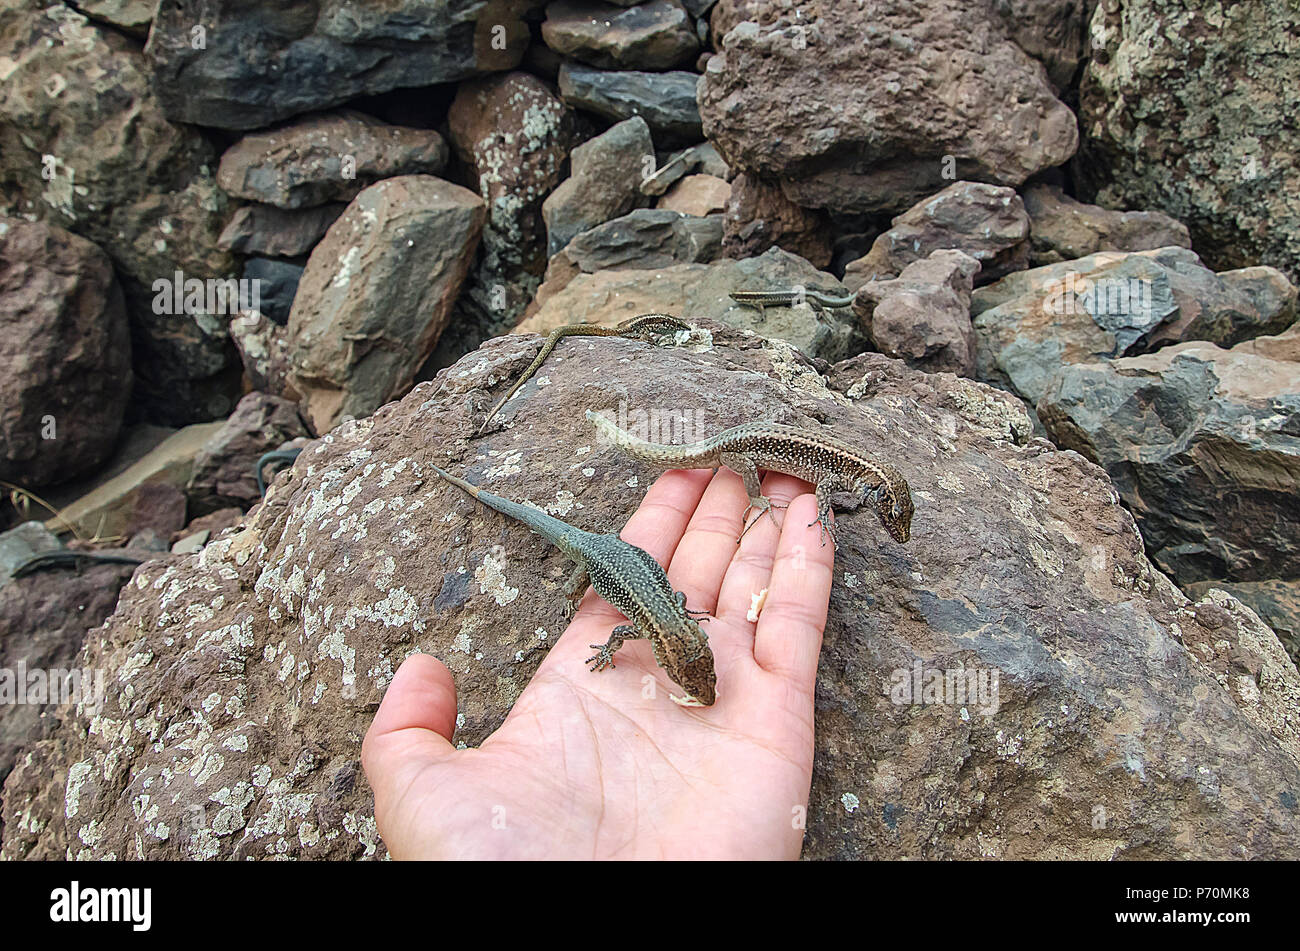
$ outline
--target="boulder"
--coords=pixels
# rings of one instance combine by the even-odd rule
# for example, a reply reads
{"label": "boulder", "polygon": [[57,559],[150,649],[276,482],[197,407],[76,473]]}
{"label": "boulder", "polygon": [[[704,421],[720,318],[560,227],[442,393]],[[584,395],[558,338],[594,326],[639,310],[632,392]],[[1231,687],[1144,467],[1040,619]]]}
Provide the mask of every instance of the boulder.
{"label": "boulder", "polygon": [[597,0],[554,0],[546,7],[546,19],[542,25],[542,36],[547,46],[558,53],[597,67],[625,69],[656,70],[668,69],[693,59],[700,45],[689,15],[677,0],[651,0],[621,9],[615,5]]}
{"label": "boulder", "polygon": [[248,389],[296,400],[301,396],[290,382],[291,364],[290,340],[285,326],[279,324],[257,311],[242,315],[231,322],[230,335],[243,363],[244,375]]}
{"label": "boulder", "polygon": [[353,199],[364,187],[382,179],[409,174],[439,174],[447,164],[448,147],[436,131],[389,125],[359,113],[346,111],[302,119],[274,130],[246,135],[221,155],[217,183],[231,196],[293,210]]}
{"label": "boulder", "polygon": [[959,250],[934,250],[927,258],[909,263],[896,278],[870,281],[862,285],[855,295],[854,306],[877,350],[926,372],[949,372],[964,376],[972,376],[975,365],[975,343],[969,313],[973,280],[980,267],[979,261]]}
{"label": "boulder", "polygon": [[[816,693],[816,747],[804,853],[809,858],[1295,859],[1300,821],[1290,799],[1300,784],[1300,676],[1256,615],[1229,599],[1189,602],[1144,556],[1141,538],[1103,471],[1077,454],[1026,438],[1028,418],[1014,397],[948,374],[920,374],[875,353],[821,369],[788,346],[715,326],[689,346],[661,347],[623,339],[574,340],[548,372],[552,382],[519,402],[513,427],[474,441],[464,405],[507,365],[519,369],[519,341],[501,337],[370,418],[346,425],[311,447],[237,532],[210,542],[202,553],[141,566],[109,623],[88,643],[79,663],[130,675],[111,679],[98,717],[68,717],[15,768],[4,789],[3,858],[375,859],[385,857],[359,761],[361,740],[398,664],[416,649],[439,657],[454,671],[459,703],[455,744],[478,747],[503,720],[565,622],[559,592],[570,566],[558,549],[437,481],[429,466],[447,467],[507,496],[529,501],[587,529],[617,530],[639,503],[652,472],[598,442],[582,423],[583,409],[623,409],[630,425],[654,408],[697,408],[707,432],[761,417],[832,433],[896,465],[909,479],[918,506],[909,544],[889,541],[869,507],[836,519],[841,541]],[[589,676],[622,678],[630,697],[643,685],[619,670]]]}
{"label": "boulder", "polygon": [[132,329],[135,415],[173,426],[229,414],[237,392],[225,328],[233,312],[156,307],[159,281],[169,288],[176,279],[205,281],[235,277],[236,263],[216,242],[227,214],[225,196],[213,180],[217,153],[198,130],[168,123],[148,84],[148,67],[134,43],[111,29],[99,27],[64,4],[0,3],[0,215],[40,219],[67,229],[95,243],[111,257],[121,280]]}
{"label": "boulder", "polygon": [[205,444],[194,460],[192,472],[185,489],[191,516],[201,516],[232,507],[246,509],[259,500],[255,469],[257,461],[264,453],[276,450],[286,441],[308,435],[293,401],[255,391],[242,398],[235,412]]}
{"label": "boulder", "polygon": [[699,141],[703,135],[696,93],[699,74],[686,71],[650,72],[631,70],[604,70],[567,62],[559,66],[558,81],[560,96],[567,105],[616,121],[638,116],[645,119],[657,141],[665,143],[680,141]]}
{"label": "boulder", "polygon": [[1080,258],[1101,251],[1141,251],[1173,246],[1191,248],[1191,240],[1186,226],[1170,216],[1154,211],[1115,211],[1078,201],[1064,194],[1058,186],[1040,183],[1024,189],[1022,195],[1025,209],[1030,217],[1030,259],[1034,266]]}
{"label": "boulder", "polygon": [[430,176],[413,175],[386,179],[361,192],[313,251],[301,280],[288,325],[291,385],[301,396],[302,415],[318,435],[331,430],[343,416],[362,417],[409,389],[415,372],[431,352],[445,326],[477,248],[485,216],[484,201],[469,190]]}
{"label": "boulder", "polygon": [[1193,241],[1216,271],[1264,263],[1284,270],[1292,281],[1300,280],[1300,194],[1291,157],[1300,152],[1300,131],[1293,119],[1300,111],[1300,8],[1288,0],[1227,4],[1212,0],[1125,0],[1124,4],[1097,3],[1090,24],[1092,55],[1081,82],[1079,112],[1083,144],[1073,170],[1083,197],[1107,207],[1160,209],[1188,225]]}
{"label": "boulder", "polygon": [[534,0],[455,0],[433,4],[417,0],[397,0],[380,4],[249,4],[235,0],[177,0],[159,8],[145,51],[152,63],[154,88],[170,120],[238,130],[267,126],[299,113],[325,109],[354,98],[399,88],[430,86],[515,67],[521,60],[530,35],[521,15],[536,5]]}
{"label": "boulder", "polygon": [[1064,367],[1046,387],[1037,407],[1041,420],[1056,444],[1079,451],[1104,466],[1136,518],[1152,559],[1181,584],[1214,579],[1245,582],[1300,577],[1300,395],[1300,325],[1277,337],[1264,337],[1226,350],[1208,343],[1190,342],[1106,363],[1085,363]]}
{"label": "boulder", "polygon": [[1279,270],[1261,267],[1214,274],[1188,249],[1174,247],[1145,252],[1106,252],[1012,274],[973,293],[971,311],[977,336],[977,378],[1009,387],[1032,402],[1038,401],[1048,380],[1061,366],[1135,354],[1178,340],[1208,340],[1226,347],[1255,336],[1280,332],[1295,319],[1296,291]]}
{"label": "boulder", "polygon": [[723,212],[730,197],[731,185],[721,178],[709,175],[689,175],[676,182],[656,204],[656,208],[677,211],[683,214],[701,217]]}
{"label": "boulder", "polygon": [[8,583],[14,571],[25,562],[34,556],[59,549],[63,547],[58,538],[38,521],[28,521],[0,534],[0,586]]}
{"label": "boulder", "polygon": [[637,184],[655,170],[655,153],[648,126],[642,118],[635,117],[616,124],[602,134],[574,148],[571,154],[571,174],[543,202],[543,213],[548,235],[548,254],[553,255],[564,247],[573,237],[590,228],[625,214],[643,202]]}
{"label": "boulder", "polygon": [[93,20],[107,22],[130,33],[142,36],[147,34],[157,6],[156,0],[79,0],[76,4],[77,9]]}
{"label": "boulder", "polygon": [[557,292],[539,293],[539,306],[514,329],[516,333],[549,333],[554,327],[572,323],[594,323],[608,326],[645,313],[670,313],[692,321],[703,316],[730,326],[750,330],[790,345],[815,358],[834,360],[868,349],[866,333],[848,311],[818,312],[805,302],[790,307],[769,306],[763,311],[734,302],[728,295],[733,291],[802,286],[839,296],[847,293],[834,277],[813,267],[808,261],[775,247],[757,257],[734,260],[612,269],[572,274]]}
{"label": "boulder", "polygon": [[109,258],[91,242],[49,224],[0,217],[0,479],[29,488],[68,481],[91,472],[111,455],[121,428],[131,387],[130,337],[122,294]]}
{"label": "boulder", "polygon": [[1030,220],[1020,196],[1011,188],[974,182],[956,182],[893,219],[890,229],[877,237],[868,254],[848,265],[845,274],[845,283],[852,288],[865,281],[897,277],[910,263],[927,258],[933,250],[958,249],[981,263],[976,283],[987,283],[1028,266]]}
{"label": "boulder", "polygon": [[1065,162],[1076,151],[1077,129],[1073,112],[1056,98],[1043,69],[1008,37],[1004,22],[986,5],[950,0],[932,0],[920,11],[912,0],[870,0],[861,4],[781,5],[743,0],[721,0],[713,13],[714,31],[725,28],[718,54],[709,59],[698,92],[704,132],[733,167],[780,182],[789,198],[800,205],[846,212],[898,212],[955,181],[964,179],[1018,187],[1032,174]]}
{"label": "boulder", "polygon": [[1263,581],[1243,582],[1209,581],[1192,582],[1181,586],[1190,598],[1199,599],[1206,597],[1212,589],[1217,589],[1231,595],[1257,614],[1274,632],[1294,663],[1300,666],[1300,581],[1272,579]]}

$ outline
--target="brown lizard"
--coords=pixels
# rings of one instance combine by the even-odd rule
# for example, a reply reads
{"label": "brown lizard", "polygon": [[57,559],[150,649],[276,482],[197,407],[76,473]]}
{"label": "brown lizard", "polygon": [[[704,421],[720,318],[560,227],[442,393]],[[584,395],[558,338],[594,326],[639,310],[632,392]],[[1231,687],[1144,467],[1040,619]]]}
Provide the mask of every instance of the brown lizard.
{"label": "brown lizard", "polygon": [[624,321],[611,328],[593,324],[574,324],[561,326],[550,332],[537,356],[486,418],[478,431],[480,436],[498,412],[540,367],[561,339],[568,336],[586,336],[601,337],[618,336],[652,342],[681,331],[690,331],[691,325],[674,316],[663,314],[645,314]]}
{"label": "brown lizard", "polygon": [[894,467],[877,461],[850,446],[831,437],[800,428],[765,422],[741,424],[710,438],[686,445],[666,445],[647,442],[621,429],[604,416],[589,410],[585,417],[623,453],[663,469],[728,467],[742,477],[749,500],[745,518],[754,507],[769,513],[773,503],[762,494],[758,470],[783,472],[814,484],[818,503],[818,518],[809,525],[821,523],[821,541],[824,546],[827,535],[836,540],[829,520],[832,492],[850,492],[860,500],[873,495],[880,524],[900,544],[910,539],[910,525],[914,510],[908,483]]}

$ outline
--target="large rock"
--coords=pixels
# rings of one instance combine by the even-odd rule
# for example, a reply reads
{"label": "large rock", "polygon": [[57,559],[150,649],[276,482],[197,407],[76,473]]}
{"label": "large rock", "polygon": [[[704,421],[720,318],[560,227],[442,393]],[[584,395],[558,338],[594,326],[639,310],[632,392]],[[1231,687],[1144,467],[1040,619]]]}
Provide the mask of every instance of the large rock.
{"label": "large rock", "polygon": [[558,82],[560,95],[566,104],[618,122],[638,115],[646,121],[657,140],[666,143],[678,141],[697,142],[704,136],[696,96],[698,74],[684,71],[652,72],[629,70],[603,70],[566,62],[559,67]]}
{"label": "large rock", "polygon": [[652,0],[622,9],[615,5],[594,0],[554,0],[546,7],[546,19],[542,26],[542,36],[547,45],[556,52],[596,67],[653,70],[669,69],[692,59],[700,46],[689,15],[677,0]]}
{"label": "large rock", "polygon": [[957,182],[920,202],[892,221],[890,229],[877,238],[866,256],[849,264],[844,275],[850,288],[864,281],[897,277],[909,264],[926,258],[937,249],[957,249],[974,258],[981,266],[976,282],[983,284],[1028,266],[1030,221],[1023,202],[1014,189],[974,182]]}
{"label": "large rock", "polygon": [[1054,87],[1059,93],[1074,85],[1080,66],[1085,60],[1088,15],[1097,0],[992,0],[993,11],[1000,17],[1009,36],[1020,48],[1043,64]]}
{"label": "large rock", "polygon": [[1080,202],[1062,193],[1059,187],[1048,184],[1036,184],[1023,190],[1023,202],[1030,219],[1031,263],[1035,266],[1079,258],[1101,251],[1141,251],[1173,246],[1191,248],[1191,239],[1186,226],[1162,212],[1146,211],[1119,212]]}
{"label": "large rock", "polygon": [[1087,363],[1139,353],[1163,344],[1187,340],[1207,340],[1227,347],[1252,337],[1280,332],[1296,318],[1296,290],[1280,271],[1264,266],[1216,274],[1205,268],[1191,250],[1174,247],[1136,253],[1102,252],[1084,258],[1014,273],[973,293],[971,311],[977,338],[977,376],[1010,388],[1035,404],[1049,379],[1063,364]]}
{"label": "large rock", "polygon": [[969,310],[974,279],[980,268],[980,262],[964,252],[956,250],[934,250],[927,258],[909,263],[898,277],[867,282],[856,291],[854,306],[877,350],[926,372],[949,372],[964,376],[972,376],[975,365],[975,345]]}
{"label": "large rock", "polygon": [[815,4],[806,0],[780,5],[741,0],[721,0],[713,13],[714,25],[730,23],[718,54],[708,60],[698,94],[705,133],[734,167],[782,181],[789,198],[801,205],[855,212],[898,212],[959,178],[1017,186],[1032,174],[1066,161],[1076,150],[1077,131],[1073,114],[1054,94],[1041,67],[1007,37],[1003,23],[985,3],[933,0],[920,11],[912,0],[873,0],[860,4]]}
{"label": "large rock", "polygon": [[292,257],[307,254],[323,236],[346,207],[344,203],[331,203],[316,207],[289,211],[262,204],[245,205],[237,209],[218,238],[220,248],[242,254]]}
{"label": "large rock", "polygon": [[347,111],[307,118],[271,131],[254,133],[243,137],[222,155],[217,177],[218,184],[232,196],[291,210],[351,199],[367,186],[379,180],[405,174],[439,174],[447,163],[449,149],[436,131],[389,125],[359,113]]}
{"label": "large rock", "polygon": [[1136,518],[1153,559],[1181,583],[1217,579],[1241,581],[1300,578],[1300,337],[1300,326],[1280,336],[1259,338],[1228,350],[1204,343],[1183,343],[1150,354],[1103,363],[1064,367],[1045,390],[1037,406],[1043,423],[1058,445],[1076,449],[1105,466]]}
{"label": "large rock", "polygon": [[637,183],[655,171],[655,153],[648,126],[642,117],[634,117],[615,125],[602,134],[573,149],[571,155],[571,174],[543,202],[543,213],[548,235],[548,254],[552,255],[562,249],[573,237],[590,228],[625,214],[644,202]]}
{"label": "large rock", "polygon": [[0,217],[0,479],[30,487],[71,480],[90,472],[110,456],[120,430],[130,390],[130,338],[121,290],[107,256],[91,242],[49,224]]}
{"label": "large rock", "polygon": [[1189,225],[1194,243],[1216,270],[1268,263],[1285,271],[1293,281],[1300,280],[1300,196],[1293,157],[1300,152],[1300,130],[1293,119],[1300,111],[1300,8],[1288,0],[1230,4],[1214,0],[1129,0],[1097,4],[1090,25],[1092,53],[1080,91],[1080,125],[1085,140],[1074,170],[1086,196],[1106,206],[1161,209]]}
{"label": "large rock", "polygon": [[1294,663],[1300,666],[1300,581],[1271,580],[1248,582],[1202,581],[1181,585],[1190,598],[1197,599],[1204,597],[1213,589],[1217,588],[1236,598],[1257,614],[1274,632]]}
{"label": "large rock", "polygon": [[386,179],[359,194],[312,253],[295,298],[289,322],[291,385],[302,396],[302,414],[318,435],[332,429],[343,416],[363,417],[405,391],[447,324],[453,304],[471,264],[486,215],[482,199],[466,189],[437,178],[416,175]]}
{"label": "large rock", "polygon": [[[575,342],[548,372],[552,382],[518,403],[514,427],[471,442],[465,403],[521,358],[518,340],[501,337],[369,419],[346,425],[305,452],[238,532],[209,543],[202,554],[139,567],[115,614],[82,654],[81,663],[114,672],[99,717],[67,720],[17,767],[4,788],[4,858],[383,858],[359,761],[361,739],[399,662],[416,649],[439,656],[454,672],[459,697],[456,743],[475,748],[500,724],[565,622],[558,592],[570,565],[556,548],[439,483],[429,467],[443,466],[586,527],[615,531],[636,507],[652,472],[599,444],[581,422],[584,409],[700,408],[707,431],[763,417],[831,433],[899,466],[918,500],[910,543],[890,543],[869,507],[836,519],[841,539],[816,695],[816,747],[804,853],[811,858],[1296,858],[1300,821],[1291,799],[1300,784],[1300,677],[1257,617],[1231,600],[1189,601],[1145,559],[1140,537],[1103,471],[1076,454],[1023,438],[1029,422],[1013,397],[946,374],[920,374],[872,353],[821,372],[789,347],[715,327],[697,346],[661,347],[616,338]],[[986,687],[983,697],[956,696],[956,679]],[[916,676],[929,691],[910,698],[899,690]],[[935,696],[934,672],[953,686]]]}
{"label": "large rock", "polygon": [[710,263],[611,269],[572,274],[560,290],[539,298],[540,306],[515,328],[517,333],[549,333],[554,327],[574,323],[613,324],[646,313],[670,313],[692,320],[703,317],[779,340],[819,359],[836,360],[868,349],[866,333],[848,310],[818,313],[806,302],[789,307],[769,305],[764,312],[734,302],[729,296],[731,291],[800,286],[840,296],[848,292],[834,278],[796,255],[774,248],[759,256],[740,260],[723,259]]}
{"label": "large rock", "polygon": [[313,1],[293,4],[250,4],[236,0],[180,0],[160,6],[146,48],[154,69],[153,85],[171,120],[235,130],[262,127],[299,113],[328,108],[350,99],[403,87],[418,87],[452,82],[518,65],[528,44],[529,31],[520,18],[536,0],[451,0],[433,4],[419,0],[396,0],[379,5]]}
{"label": "large rock", "polygon": [[235,261],[216,244],[226,213],[226,197],[215,184],[216,152],[198,130],[169,124],[149,88],[147,65],[132,43],[110,29],[100,28],[62,4],[0,3],[0,214],[44,219],[91,240],[111,256],[121,278],[131,323],[137,385],[132,398],[139,414],[153,421],[176,425],[227,414],[234,405],[236,379],[226,373],[232,357],[225,333],[230,311],[174,313],[155,306],[156,282],[171,283],[178,271],[187,281],[235,277]]}
{"label": "large rock", "polygon": [[192,472],[185,489],[191,518],[210,514],[224,508],[247,508],[259,500],[255,469],[257,461],[263,454],[277,449],[285,442],[308,435],[293,401],[254,391],[240,401],[235,412],[205,444],[194,460]]}

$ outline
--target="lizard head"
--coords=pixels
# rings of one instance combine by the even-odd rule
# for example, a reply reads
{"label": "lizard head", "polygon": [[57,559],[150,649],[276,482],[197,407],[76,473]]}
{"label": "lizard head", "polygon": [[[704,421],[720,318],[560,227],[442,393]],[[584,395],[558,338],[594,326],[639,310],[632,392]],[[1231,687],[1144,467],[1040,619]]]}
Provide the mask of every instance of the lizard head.
{"label": "lizard head", "polygon": [[[716,701],[716,674],[713,654],[706,644],[703,649],[694,659],[678,665],[672,672],[673,679],[689,696],[689,705],[710,706]],[[701,640],[705,636],[700,632]],[[693,619],[689,624],[695,625]]]}
{"label": "lizard head", "polygon": [[906,543],[910,537],[910,525],[914,512],[914,508],[907,482],[899,473],[891,469],[887,480],[881,483],[875,492],[875,501],[879,520],[888,533],[899,543]]}

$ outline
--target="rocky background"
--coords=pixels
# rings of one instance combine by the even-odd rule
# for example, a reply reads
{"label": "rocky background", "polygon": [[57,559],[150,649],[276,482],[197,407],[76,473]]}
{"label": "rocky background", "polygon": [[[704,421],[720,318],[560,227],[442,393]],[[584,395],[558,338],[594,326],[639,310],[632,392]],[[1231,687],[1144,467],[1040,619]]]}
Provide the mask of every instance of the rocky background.
{"label": "rocky background", "polygon": [[[1300,280],[1300,12],[1286,0],[821,0],[472,0],[252,5],[218,0],[0,1],[0,667],[98,669],[108,682],[101,708],[0,702],[0,858],[382,858],[359,742],[398,663],[420,649],[452,667],[462,699],[456,740],[473,747],[498,725],[562,624],[563,557],[536,538],[430,488],[429,464],[449,467],[590,529],[613,529],[635,508],[651,475],[596,442],[582,424],[585,407],[701,413],[707,433],[754,418],[824,428],[895,463],[912,482],[917,512],[908,546],[887,543],[869,513],[845,515],[817,696],[818,750],[805,853],[808,857],[1297,858],[1300,826],[1300,342],[1295,281]],[[655,311],[684,315],[699,328],[677,348],[608,339],[567,341],[481,438],[480,418],[537,351],[535,332]],[[890,702],[890,673],[916,666],[1000,671],[998,710]],[[851,308],[739,307],[729,292],[796,286],[854,298]],[[32,554],[68,550],[136,554],[143,566],[92,563],[11,577]],[[266,451],[304,449],[262,498],[254,465]]]}

